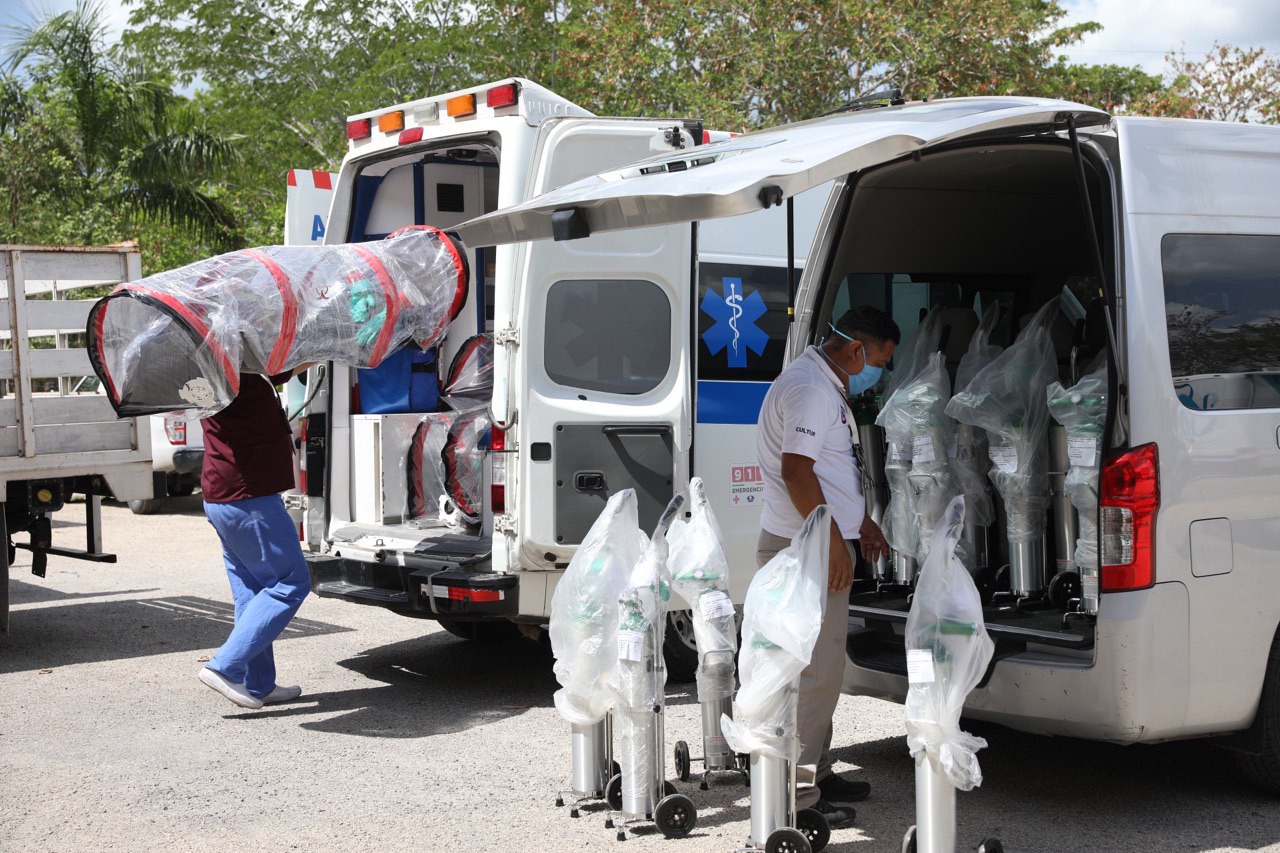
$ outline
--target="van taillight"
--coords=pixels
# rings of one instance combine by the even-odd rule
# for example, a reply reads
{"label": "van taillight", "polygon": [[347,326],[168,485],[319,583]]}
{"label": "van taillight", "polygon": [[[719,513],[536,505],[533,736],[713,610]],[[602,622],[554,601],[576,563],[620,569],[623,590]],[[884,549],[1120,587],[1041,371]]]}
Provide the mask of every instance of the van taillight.
{"label": "van taillight", "polygon": [[1140,446],[1115,456],[1105,462],[1101,474],[1099,500],[1100,512],[1101,592],[1115,592],[1147,588],[1154,584],[1154,523],[1159,504],[1159,458],[1157,445],[1153,443]]}
{"label": "van taillight", "polygon": [[509,83],[488,90],[486,94],[486,105],[491,108],[501,108],[515,105],[518,101],[518,85],[514,83]]}
{"label": "van taillight", "polygon": [[490,436],[491,486],[490,504],[492,514],[496,515],[505,513],[506,462],[505,431],[492,427]]}

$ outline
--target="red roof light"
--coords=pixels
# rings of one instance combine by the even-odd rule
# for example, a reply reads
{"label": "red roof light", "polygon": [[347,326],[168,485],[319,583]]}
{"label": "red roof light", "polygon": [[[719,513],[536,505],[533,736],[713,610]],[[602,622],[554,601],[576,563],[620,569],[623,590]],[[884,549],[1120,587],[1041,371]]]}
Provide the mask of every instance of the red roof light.
{"label": "red roof light", "polygon": [[487,106],[494,109],[516,105],[518,101],[518,85],[514,83],[509,83],[488,90],[486,97]]}
{"label": "red roof light", "polygon": [[346,128],[346,132],[348,140],[355,140],[367,138],[371,136],[371,119],[365,118],[348,122]]}

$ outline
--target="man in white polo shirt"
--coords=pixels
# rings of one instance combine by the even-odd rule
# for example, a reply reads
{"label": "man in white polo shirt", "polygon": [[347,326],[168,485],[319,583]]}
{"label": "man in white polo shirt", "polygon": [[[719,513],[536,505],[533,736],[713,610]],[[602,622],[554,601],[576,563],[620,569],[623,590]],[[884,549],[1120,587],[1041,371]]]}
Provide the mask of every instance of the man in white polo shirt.
{"label": "man in white polo shirt", "polygon": [[818,808],[834,827],[851,822],[854,810],[844,805],[868,797],[870,784],[834,775],[830,755],[833,715],[841,690],[845,658],[849,590],[853,577],[855,542],[868,562],[888,551],[882,532],[866,513],[855,443],[856,430],[848,399],[873,387],[900,340],[900,331],[890,315],[865,305],[845,312],[830,328],[832,333],[824,343],[810,347],[783,370],[765,397],[758,422],[757,449],[764,482],[764,504],[757,558],[761,566],[789,544],[813,509],[822,504],[830,506],[833,516],[827,604],[823,623],[810,663],[801,676],[798,716],[801,750],[797,774],[796,808]]}

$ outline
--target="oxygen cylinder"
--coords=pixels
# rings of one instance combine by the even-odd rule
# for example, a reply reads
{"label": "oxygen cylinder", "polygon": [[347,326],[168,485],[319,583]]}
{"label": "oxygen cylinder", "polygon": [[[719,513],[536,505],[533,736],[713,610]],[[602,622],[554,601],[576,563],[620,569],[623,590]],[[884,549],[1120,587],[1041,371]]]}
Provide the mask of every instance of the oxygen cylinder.
{"label": "oxygen cylinder", "polygon": [[1077,515],[1067,492],[1066,483],[1070,461],[1068,451],[1068,431],[1060,424],[1054,423],[1049,428],[1050,458],[1049,483],[1055,547],[1054,573],[1072,570],[1075,566],[1074,553],[1078,535]]}
{"label": "oxygen cylinder", "polygon": [[[877,525],[883,527],[885,509],[888,503],[888,484],[885,473],[885,431],[874,423],[875,413],[871,410],[867,422],[863,422],[863,411],[854,414],[858,425],[858,436],[863,462],[863,490],[867,513]],[[887,555],[881,555],[872,566],[873,577],[881,583],[893,580]]]}

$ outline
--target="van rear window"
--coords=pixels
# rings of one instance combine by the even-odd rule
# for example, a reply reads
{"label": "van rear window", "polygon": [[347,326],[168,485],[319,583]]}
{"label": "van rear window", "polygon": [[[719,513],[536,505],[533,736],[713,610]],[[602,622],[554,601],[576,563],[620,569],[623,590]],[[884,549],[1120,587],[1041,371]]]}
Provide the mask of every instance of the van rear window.
{"label": "van rear window", "polygon": [[1197,410],[1280,408],[1280,235],[1169,234],[1162,239],[1162,261],[1171,370],[1176,395],[1185,407]]}
{"label": "van rear window", "polygon": [[548,378],[557,384],[571,388],[616,394],[642,394],[659,386],[667,375],[671,361],[671,303],[666,293],[656,283],[640,280],[567,280],[554,283],[548,291],[546,305],[544,365]]}

